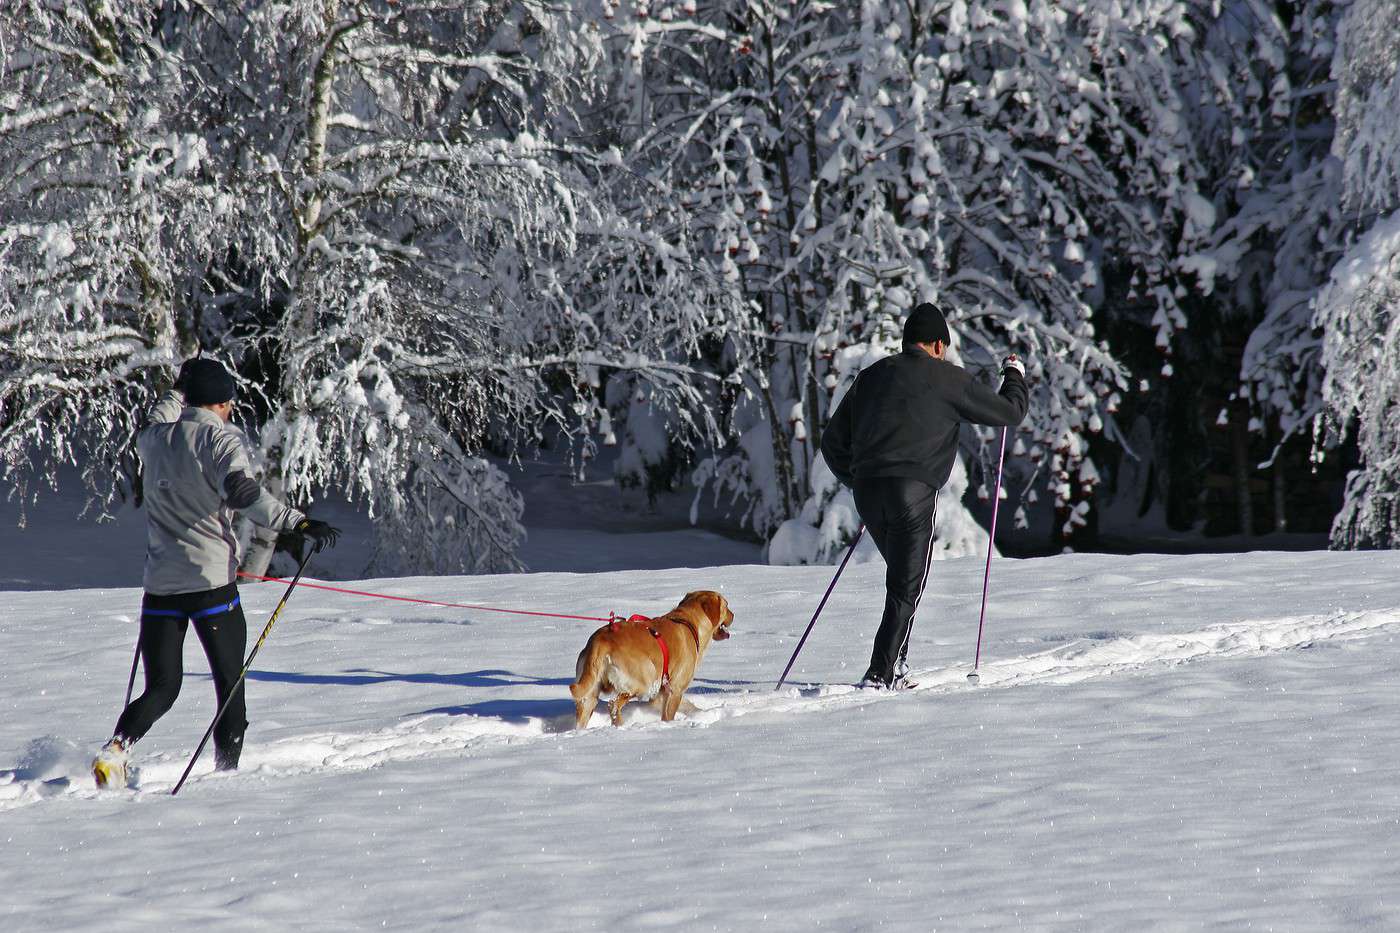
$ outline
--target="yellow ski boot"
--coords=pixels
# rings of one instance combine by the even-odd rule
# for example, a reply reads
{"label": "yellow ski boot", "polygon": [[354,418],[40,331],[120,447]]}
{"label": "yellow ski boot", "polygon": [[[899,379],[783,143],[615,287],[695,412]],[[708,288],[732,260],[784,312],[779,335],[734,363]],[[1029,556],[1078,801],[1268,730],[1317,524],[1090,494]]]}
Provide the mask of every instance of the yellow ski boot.
{"label": "yellow ski boot", "polygon": [[103,747],[93,762],[92,769],[96,785],[99,789],[116,788],[123,788],[127,786],[129,757],[127,743],[120,736],[114,736]]}

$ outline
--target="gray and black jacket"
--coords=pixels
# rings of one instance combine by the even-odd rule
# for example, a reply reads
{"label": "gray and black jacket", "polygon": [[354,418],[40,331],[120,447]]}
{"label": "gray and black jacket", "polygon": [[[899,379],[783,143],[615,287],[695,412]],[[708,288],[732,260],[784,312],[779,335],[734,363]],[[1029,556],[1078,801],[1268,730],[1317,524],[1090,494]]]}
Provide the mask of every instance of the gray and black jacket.
{"label": "gray and black jacket", "polygon": [[841,482],[849,487],[857,480],[891,477],[912,478],[938,489],[948,480],[957,452],[960,424],[965,423],[1010,427],[1022,422],[1028,410],[1029,392],[1023,376],[1014,369],[1006,370],[1000,392],[994,392],[956,364],[932,357],[915,346],[878,361],[861,372],[833,414],[821,440],[821,450],[829,467]]}
{"label": "gray and black jacket", "polygon": [[237,511],[255,523],[276,531],[290,531],[306,516],[278,501],[254,480],[242,435],[209,409],[185,407],[182,393],[172,389],[158,402],[138,436],[138,448],[144,471],[144,497],[148,515],[148,544],[144,577],[144,591],[160,596],[214,589],[235,582],[239,561],[239,547],[233,524],[233,512]]}

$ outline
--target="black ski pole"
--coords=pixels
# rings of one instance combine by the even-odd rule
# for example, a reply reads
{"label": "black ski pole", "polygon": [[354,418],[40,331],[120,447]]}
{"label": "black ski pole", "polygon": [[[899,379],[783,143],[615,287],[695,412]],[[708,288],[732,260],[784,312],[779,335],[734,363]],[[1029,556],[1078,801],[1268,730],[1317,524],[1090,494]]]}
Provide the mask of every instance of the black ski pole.
{"label": "black ski pole", "polygon": [[130,704],[134,686],[134,682],[140,656],[140,642],[139,635],[134,653],[123,708],[123,712]]}
{"label": "black ski pole", "polygon": [[846,565],[850,559],[864,531],[864,525],[860,525],[841,563],[817,608],[776,686],[775,691],[780,690],[797,657],[804,645]]}
{"label": "black ski pole", "polygon": [[261,634],[247,658],[241,672],[208,728],[179,780],[171,792],[172,796],[177,794],[190,774],[195,764],[234,696],[241,686],[254,660],[294,589],[297,585],[310,558],[315,549],[309,549],[301,561],[296,573],[273,612]]}
{"label": "black ski pole", "polygon": [[1008,429],[1004,427],[1002,432],[995,490],[993,494],[993,509],[989,533],[989,540],[984,577],[984,581],[973,671],[967,675],[967,680],[973,684],[979,683],[980,652],[987,602],[990,567],[998,513],[1006,443]]}

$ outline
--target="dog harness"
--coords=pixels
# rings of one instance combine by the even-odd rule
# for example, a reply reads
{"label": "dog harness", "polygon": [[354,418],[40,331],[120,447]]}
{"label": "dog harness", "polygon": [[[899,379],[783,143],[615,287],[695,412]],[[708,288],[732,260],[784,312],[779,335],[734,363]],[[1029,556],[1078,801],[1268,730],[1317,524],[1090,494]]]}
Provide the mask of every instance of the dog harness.
{"label": "dog harness", "polygon": [[[632,623],[636,622],[647,623],[648,631],[657,642],[662,656],[662,670],[661,685],[663,689],[669,685],[669,649],[654,625],[650,624],[653,620],[641,614],[632,614],[625,623]],[[675,624],[682,625],[687,628],[695,642],[697,651],[699,647],[699,639],[698,632],[693,624],[687,620],[665,619]],[[622,623],[615,619],[609,624],[613,630],[617,630]]]}

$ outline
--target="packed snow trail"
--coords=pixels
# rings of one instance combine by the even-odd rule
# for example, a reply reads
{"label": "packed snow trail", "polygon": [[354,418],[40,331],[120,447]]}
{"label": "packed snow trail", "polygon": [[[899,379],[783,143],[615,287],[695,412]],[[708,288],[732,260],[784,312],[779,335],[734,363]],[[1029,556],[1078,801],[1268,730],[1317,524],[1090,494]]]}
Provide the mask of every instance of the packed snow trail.
{"label": "packed snow trail", "polygon": [[[630,703],[625,714],[628,729],[707,727],[745,716],[803,714],[953,691],[1000,689],[1031,685],[1067,685],[1122,674],[1157,674],[1179,665],[1251,657],[1310,647],[1320,642],[1353,640],[1400,628],[1400,609],[1216,624],[1197,630],[1167,634],[1118,635],[1106,632],[1091,633],[1045,650],[989,661],[982,666],[980,685],[968,685],[964,666],[918,670],[911,674],[919,686],[903,692],[873,691],[848,684],[788,685],[781,690],[715,690],[699,678],[690,696],[699,711],[672,724],[662,724],[650,706]],[[269,776],[288,776],[314,771],[359,771],[405,761],[486,753],[573,730],[572,704],[561,699],[559,714],[509,719],[487,715],[441,713],[410,718],[388,727],[361,732],[331,732],[293,736],[248,748],[241,772]],[[90,775],[85,771],[27,779],[22,768],[0,773],[0,812],[64,793],[89,796]],[[182,772],[190,752],[182,750],[139,759],[132,791],[167,792]],[[232,774],[212,775],[207,765],[194,771],[194,785],[237,778]],[[589,731],[610,728],[602,711],[596,712]]]}
{"label": "packed snow trail", "polygon": [[[114,723],[127,681],[140,590],[0,593],[0,858],[0,923],[7,929],[137,931],[181,925],[240,930],[306,924],[343,929],[699,929],[832,930],[1273,928],[1294,931],[1400,930],[1400,880],[1390,868],[1400,806],[1394,751],[1400,741],[1400,552],[1169,556],[1077,555],[997,563],[979,686],[967,685],[984,570],[981,557],[936,566],[910,646],[922,687],[896,695],[856,689],[883,602],[883,567],[850,565],[783,691],[772,690],[832,570],[761,566],[363,581],[351,586],[443,601],[531,607],[613,607],[658,614],[695,587],[722,589],[737,613],[733,638],[709,650],[690,693],[698,714],[664,725],[648,707],[629,707],[627,727],[573,730],[568,683],[592,623],[512,620],[333,595],[291,602],[249,677],[250,741],[241,772],[214,774],[204,762],[178,798],[167,794],[213,713],[213,693],[195,640],[186,645],[186,682],[177,705],[137,747],[138,789],[96,792],[86,769]],[[282,587],[243,588],[251,628],[268,618]]]}

